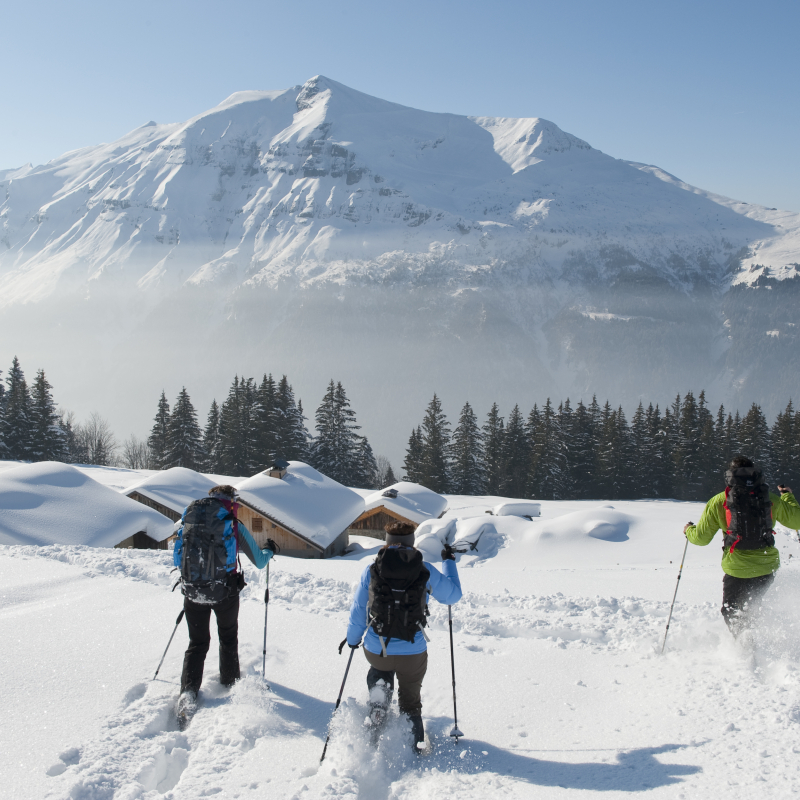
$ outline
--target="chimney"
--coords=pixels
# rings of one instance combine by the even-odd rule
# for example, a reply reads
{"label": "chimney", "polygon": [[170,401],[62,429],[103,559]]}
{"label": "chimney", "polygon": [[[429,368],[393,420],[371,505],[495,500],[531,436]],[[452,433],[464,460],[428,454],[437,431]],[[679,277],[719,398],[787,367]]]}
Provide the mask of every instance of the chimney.
{"label": "chimney", "polygon": [[398,497],[398,490],[391,488],[383,491],[382,496],[384,497],[393,499]]}
{"label": "chimney", "polygon": [[280,479],[283,479],[288,469],[289,465],[287,461],[281,459],[277,459],[269,469],[268,472],[269,477]]}

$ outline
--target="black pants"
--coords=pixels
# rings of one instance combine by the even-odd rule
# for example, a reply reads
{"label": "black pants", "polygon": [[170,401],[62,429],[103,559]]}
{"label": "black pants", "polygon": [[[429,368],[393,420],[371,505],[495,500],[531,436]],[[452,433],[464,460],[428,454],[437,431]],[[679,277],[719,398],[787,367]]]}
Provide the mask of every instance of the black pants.
{"label": "black pants", "polygon": [[367,684],[371,697],[373,688],[383,679],[385,686],[384,690],[385,706],[390,703],[394,687],[395,673],[399,682],[398,701],[400,711],[412,717],[421,715],[421,687],[427,668],[427,651],[418,654],[381,656],[364,649],[365,656],[371,667],[367,676]]}
{"label": "black pants", "polygon": [[189,690],[198,691],[202,682],[204,663],[210,644],[210,620],[212,609],[216,616],[219,642],[219,661],[220,681],[223,685],[230,686],[240,677],[238,653],[238,622],[239,598],[238,593],[233,596],[214,605],[206,605],[195,603],[188,599],[184,599],[185,618],[187,623],[190,642],[185,654],[181,683],[181,691]]}
{"label": "black pants", "polygon": [[759,604],[761,599],[774,580],[774,572],[766,575],[750,578],[740,578],[725,574],[723,578],[723,603],[721,611],[726,623],[735,637],[743,630],[750,625],[750,614]]}

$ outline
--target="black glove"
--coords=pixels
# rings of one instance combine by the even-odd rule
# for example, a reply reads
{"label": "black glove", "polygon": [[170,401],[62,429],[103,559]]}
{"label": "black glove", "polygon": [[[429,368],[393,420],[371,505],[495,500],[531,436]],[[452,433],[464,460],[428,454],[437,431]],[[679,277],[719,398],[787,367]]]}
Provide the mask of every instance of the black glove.
{"label": "black glove", "polygon": [[346,638],[340,643],[338,648],[339,654],[341,654],[346,643],[352,650],[358,649],[361,643],[360,642],[354,645],[349,645]]}
{"label": "black glove", "polygon": [[449,560],[455,560],[455,554],[456,552],[451,545],[445,544],[441,554],[442,561]]}
{"label": "black glove", "polygon": [[783,484],[778,484],[777,488],[780,494],[782,495],[786,493],[791,493],[791,489]]}
{"label": "black glove", "polygon": [[280,553],[280,548],[274,540],[268,538],[266,544],[267,548],[271,550],[275,554]]}

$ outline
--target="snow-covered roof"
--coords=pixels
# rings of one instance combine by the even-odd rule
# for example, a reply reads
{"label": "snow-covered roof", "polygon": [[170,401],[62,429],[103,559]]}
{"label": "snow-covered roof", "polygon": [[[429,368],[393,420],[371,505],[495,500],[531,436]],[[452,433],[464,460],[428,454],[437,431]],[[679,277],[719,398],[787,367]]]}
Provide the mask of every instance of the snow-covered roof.
{"label": "snow-covered roof", "polygon": [[172,529],[171,520],[154,510],[98,483],[73,467],[59,462],[38,462],[0,471],[0,543],[10,545],[45,545],[56,544],[112,547],[141,530],[157,542],[170,536]]}
{"label": "snow-covered roof", "polygon": [[192,501],[208,496],[209,490],[217,484],[211,478],[187,468],[179,467],[174,467],[167,470],[156,472],[124,490],[125,495],[130,496],[133,492],[137,492],[156,502],[161,504],[174,511],[181,514]]}
{"label": "snow-covered roof", "polygon": [[[412,482],[402,481],[371,494],[365,498],[365,511],[369,511],[382,506],[409,520],[418,524],[432,518],[439,518],[447,508],[447,502],[446,498],[427,488]],[[385,496],[393,491],[397,493],[396,497]]]}
{"label": "snow-covered roof", "polygon": [[495,516],[539,517],[541,513],[541,503],[530,501],[504,501],[494,506],[491,510]]}
{"label": "snow-covered roof", "polygon": [[364,510],[364,501],[361,496],[302,462],[292,460],[283,479],[269,477],[268,470],[236,483],[240,500],[292,532],[298,534],[324,549],[334,541]]}

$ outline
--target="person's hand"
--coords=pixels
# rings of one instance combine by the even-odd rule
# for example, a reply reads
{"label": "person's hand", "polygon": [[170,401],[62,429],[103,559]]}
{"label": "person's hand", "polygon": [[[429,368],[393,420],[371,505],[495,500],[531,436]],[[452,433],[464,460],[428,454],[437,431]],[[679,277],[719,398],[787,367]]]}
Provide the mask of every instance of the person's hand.
{"label": "person's hand", "polygon": [[338,648],[339,654],[341,654],[346,643],[352,650],[359,649],[361,642],[354,645],[348,643],[346,637],[340,644]]}
{"label": "person's hand", "polygon": [[790,488],[782,484],[778,484],[777,488],[781,495],[785,494],[786,493],[791,493],[792,491]]}
{"label": "person's hand", "polygon": [[445,544],[444,548],[441,552],[442,561],[451,560],[455,560],[455,552],[456,552],[450,544]]}
{"label": "person's hand", "polygon": [[694,523],[690,521],[684,526],[683,531],[684,535],[688,534],[687,533],[688,528],[694,526]]}
{"label": "person's hand", "polygon": [[280,548],[273,539],[268,538],[266,544],[267,548],[271,550],[273,554],[280,552]]}

